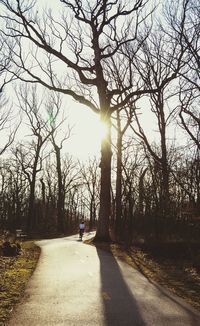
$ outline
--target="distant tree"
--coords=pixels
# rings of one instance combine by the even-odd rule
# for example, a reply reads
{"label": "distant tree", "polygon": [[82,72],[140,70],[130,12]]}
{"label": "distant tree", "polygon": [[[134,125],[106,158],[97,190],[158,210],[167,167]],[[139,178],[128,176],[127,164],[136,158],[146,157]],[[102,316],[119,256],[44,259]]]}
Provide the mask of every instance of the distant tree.
{"label": "distant tree", "polygon": [[20,123],[17,118],[17,113],[14,114],[12,108],[12,104],[9,104],[8,98],[7,98],[5,93],[7,84],[11,83],[11,81],[15,78],[13,74],[9,74],[7,70],[11,68],[11,64],[12,52],[14,47],[14,43],[15,42],[11,41],[10,46],[10,51],[7,52],[5,44],[3,38],[0,37],[0,132],[4,141],[1,142],[0,151],[0,156],[4,153],[13,142]]}
{"label": "distant tree", "polygon": [[63,233],[64,233],[64,215],[65,207],[64,209],[65,203],[64,205],[65,199],[65,193],[63,177],[61,162],[62,161],[61,156],[61,151],[65,140],[69,139],[71,130],[68,125],[68,130],[59,142],[56,140],[58,132],[58,128],[64,123],[65,119],[63,117],[60,122],[56,122],[61,114],[62,114],[61,109],[62,111],[62,100],[60,94],[54,94],[50,97],[48,102],[46,105],[46,109],[48,113],[49,119],[49,125],[48,127],[50,131],[51,135],[51,140],[56,158],[56,163],[57,179],[58,183],[57,188],[58,189],[57,194],[57,231]]}
{"label": "distant tree", "polygon": [[176,190],[179,189],[179,195],[176,203],[179,203],[179,207],[183,206],[188,203],[192,205],[193,210],[193,214],[199,214],[200,204],[200,162],[199,151],[195,151],[197,149],[188,147],[189,149],[177,159],[176,165],[173,170],[173,175],[176,182]]}
{"label": "distant tree", "polygon": [[5,45],[4,39],[2,38],[0,38],[0,99],[2,95],[6,85],[11,82],[14,78],[13,74],[9,74],[8,71],[11,67],[12,52],[14,49],[14,44],[13,40],[10,44],[10,49],[11,50],[7,51],[7,47]]}
{"label": "distant tree", "polygon": [[[157,87],[158,91],[147,96],[143,102],[138,101],[135,107],[133,107],[134,120],[131,126],[132,129],[135,133],[144,143],[148,151],[153,158],[158,168],[160,168],[161,173],[160,186],[160,213],[162,217],[169,215],[170,200],[169,185],[169,177],[170,171],[168,149],[170,146],[168,133],[168,129],[175,116],[177,105],[173,103],[174,100],[176,104],[176,93],[174,80],[178,78],[178,75],[183,65],[182,59],[184,54],[182,47],[178,42],[173,43],[173,39],[160,28],[159,32],[155,34],[153,31],[148,39],[142,44],[143,55],[142,60],[139,58],[134,62],[135,66],[148,88],[152,90]],[[153,145],[146,128],[143,129],[140,116],[146,109],[146,107],[150,107],[151,115],[156,123],[157,139],[159,136],[159,148]],[[163,79],[167,82],[163,86]],[[141,109],[137,110],[140,105]]]}
{"label": "distant tree", "polygon": [[21,169],[20,166],[12,156],[8,159],[2,159],[0,166],[0,187],[1,185],[0,192],[0,226],[11,231],[15,231],[16,228],[22,228],[24,225],[25,217],[27,213],[28,192],[27,191],[27,182]]}
{"label": "distant tree", "polygon": [[55,154],[51,151],[48,156],[44,159],[42,166],[42,170],[40,174],[40,196],[42,195],[41,215],[42,215],[43,222],[43,226],[41,226],[41,231],[44,232],[55,234],[57,233],[57,202],[58,188],[57,175],[55,159]]}
{"label": "distant tree", "polygon": [[34,207],[35,197],[36,175],[41,171],[42,167],[42,162],[44,158],[42,152],[43,147],[46,143],[49,138],[51,134],[47,127],[48,122],[47,119],[43,118],[41,114],[41,110],[43,102],[39,100],[36,87],[30,88],[27,86],[20,89],[18,95],[19,105],[21,109],[25,114],[28,121],[28,125],[32,132],[31,137],[34,137],[31,142],[23,142],[14,148],[14,153],[18,161],[21,166],[23,172],[26,176],[29,183],[30,190],[29,199],[29,207],[27,221],[27,231],[29,232],[34,227],[35,221]]}
{"label": "distant tree", "polygon": [[179,98],[180,102],[179,109],[179,115],[181,124],[195,145],[200,149],[200,119],[199,110],[196,108],[199,106],[200,86],[200,61],[199,44],[200,36],[199,38],[200,22],[200,8],[198,0],[179,0],[172,6],[170,2],[166,4],[165,16],[168,24],[168,30],[174,43],[178,43],[181,47],[184,54],[182,58],[182,68],[179,72],[180,79]]}
{"label": "distant tree", "polygon": [[136,217],[136,213],[138,209],[139,201],[139,180],[141,167],[144,163],[143,153],[141,152],[141,148],[140,144],[137,144],[133,142],[127,144],[127,147],[122,158],[122,216],[120,220],[121,230],[121,234],[118,233],[118,236],[125,238],[126,244],[130,245],[132,241],[134,232],[134,222]]}
{"label": "distant tree", "polygon": [[[51,206],[56,207],[57,195],[57,181],[56,177],[55,164],[52,164],[52,161],[54,161],[54,157],[53,153],[49,153],[51,154],[45,159],[44,166],[43,180],[44,180],[46,187],[46,202],[48,206]],[[52,179],[52,174],[55,177],[53,178]]]}
{"label": "distant tree", "polygon": [[87,189],[85,190],[83,195],[84,197],[84,205],[88,208],[89,212],[89,230],[93,230],[91,229],[96,225],[97,215],[97,209],[99,205],[99,182],[100,178],[99,173],[99,164],[96,159],[95,157],[93,160],[91,158],[87,163],[81,164],[80,172],[82,176],[83,180],[83,189]]}
{"label": "distant tree", "polygon": [[180,89],[179,98],[180,103],[179,106],[179,111],[180,123],[179,123],[189,136],[191,140],[193,145],[197,146],[198,152],[200,149],[200,121],[199,104],[200,106],[199,96],[200,94],[196,95],[198,93],[191,90],[186,92],[181,90]]}
{"label": "distant tree", "polygon": [[[11,106],[9,107],[8,101],[4,96],[4,94],[0,93],[0,132],[2,140],[1,142],[0,151],[0,155],[2,155],[13,143],[15,139],[16,133],[20,124],[20,122],[16,114],[14,114]],[[17,123],[16,121],[17,118]]]}
{"label": "distant tree", "polygon": [[118,111],[116,112],[115,123],[113,123],[114,126],[116,130],[117,135],[116,146],[116,178],[115,211],[115,234],[119,237],[121,232],[122,210],[122,182],[123,178],[122,174],[123,166],[122,162],[123,160],[123,150],[127,147],[127,143],[124,144],[124,140],[123,139],[127,130],[130,125],[132,121],[133,113],[131,109],[129,108],[124,108],[123,112],[124,114],[122,118],[122,112]]}

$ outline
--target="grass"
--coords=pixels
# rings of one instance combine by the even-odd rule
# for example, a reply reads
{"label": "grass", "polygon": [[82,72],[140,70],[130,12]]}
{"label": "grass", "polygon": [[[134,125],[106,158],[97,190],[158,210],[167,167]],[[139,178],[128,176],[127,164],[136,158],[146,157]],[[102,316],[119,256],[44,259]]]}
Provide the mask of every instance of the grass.
{"label": "grass", "polygon": [[107,244],[109,243],[93,243],[92,240],[84,241],[89,244],[97,246],[102,249],[110,252],[114,256],[127,263],[139,271],[151,282],[161,285],[169,290],[183,299],[196,309],[200,311],[200,244],[192,246],[194,247],[190,247],[185,243],[169,243],[149,245],[134,245],[127,249],[124,245],[115,243]]}
{"label": "grass", "polygon": [[19,302],[24,292],[26,285],[36,266],[40,252],[39,248],[35,245],[33,241],[24,241],[22,244],[22,252],[19,256],[13,257],[6,257],[0,256],[0,325],[4,325],[9,318],[14,306]]}

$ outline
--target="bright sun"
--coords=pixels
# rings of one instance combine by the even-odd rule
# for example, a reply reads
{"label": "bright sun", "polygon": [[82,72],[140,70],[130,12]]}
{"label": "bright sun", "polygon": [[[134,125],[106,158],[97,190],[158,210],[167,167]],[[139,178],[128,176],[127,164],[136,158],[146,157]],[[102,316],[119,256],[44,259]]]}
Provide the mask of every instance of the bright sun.
{"label": "bright sun", "polygon": [[107,129],[105,123],[102,122],[99,117],[96,118],[98,118],[95,123],[96,127],[97,128],[93,128],[95,129],[98,136],[97,137],[101,140],[105,138],[107,133]]}
{"label": "bright sun", "polygon": [[[96,114],[89,110],[80,110],[79,114],[75,118],[75,122],[71,124],[75,126],[72,131],[72,135],[66,143],[65,147],[66,151],[79,158],[83,160],[87,160],[89,156],[95,156],[100,157],[101,141],[106,135],[106,126],[100,119],[99,115]],[[72,119],[72,114],[70,118]]]}

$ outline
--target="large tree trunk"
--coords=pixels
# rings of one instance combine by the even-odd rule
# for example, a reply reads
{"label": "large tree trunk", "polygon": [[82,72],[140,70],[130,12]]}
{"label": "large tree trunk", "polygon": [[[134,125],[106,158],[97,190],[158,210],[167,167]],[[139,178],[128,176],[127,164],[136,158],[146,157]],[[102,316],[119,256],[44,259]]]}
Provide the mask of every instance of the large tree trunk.
{"label": "large tree trunk", "polygon": [[162,153],[161,164],[162,174],[161,193],[161,209],[163,217],[164,218],[165,218],[167,213],[169,213],[169,175],[168,160],[167,156],[166,137],[166,124],[165,120],[163,102],[160,108],[160,118],[161,124],[160,128],[161,140],[161,149]]}
{"label": "large tree trunk", "polygon": [[117,236],[119,236],[121,231],[121,227],[122,211],[122,202],[121,204],[122,198],[122,162],[121,164],[122,158],[122,136],[121,131],[122,130],[118,129],[117,142],[117,167],[116,186],[116,214],[115,219],[116,217],[115,224],[115,232]]}
{"label": "large tree trunk", "polygon": [[197,150],[196,167],[196,173],[195,171],[196,176],[196,180],[197,192],[197,199],[196,204],[197,202],[196,209],[196,214],[198,215],[200,211],[200,151],[198,148]]}
{"label": "large tree trunk", "polygon": [[107,133],[106,138],[102,140],[101,147],[101,161],[100,165],[101,171],[101,177],[100,200],[100,209],[96,235],[94,241],[110,241],[109,227],[109,223],[111,210],[111,159],[112,155],[111,148],[111,118],[108,114],[105,121],[107,126]]}
{"label": "large tree trunk", "polygon": [[139,200],[138,204],[139,212],[139,216],[140,218],[143,217],[144,213],[144,196],[145,198],[144,193],[144,178],[147,171],[147,168],[145,168],[143,172],[142,170],[140,177],[139,178]]}
{"label": "large tree trunk", "polygon": [[95,224],[96,216],[96,209],[94,196],[92,196],[90,203],[90,213],[89,226],[89,230],[90,232],[93,228]]}
{"label": "large tree trunk", "polygon": [[64,233],[64,192],[62,180],[61,160],[60,155],[60,149],[54,142],[54,147],[56,155],[56,164],[58,181],[58,185],[57,204],[57,231],[60,233]]}
{"label": "large tree trunk", "polygon": [[169,213],[169,176],[168,165],[166,160],[165,159],[162,163],[162,176],[161,193],[161,208],[164,216],[166,216],[167,213]]}
{"label": "large tree trunk", "polygon": [[35,207],[35,186],[36,182],[37,168],[39,157],[40,150],[41,148],[40,141],[38,138],[38,143],[36,152],[35,157],[35,159],[32,174],[32,180],[30,180],[30,186],[29,205],[28,212],[27,229],[28,234],[34,228],[36,224]]}
{"label": "large tree trunk", "polygon": [[32,182],[31,180],[30,189],[29,202],[28,211],[27,228],[27,233],[28,233],[34,228],[35,224],[35,219],[34,221],[35,216],[34,212],[35,194],[35,177],[34,175]]}
{"label": "large tree trunk", "polygon": [[91,231],[93,226],[93,207],[94,203],[93,202],[93,198],[91,198],[90,203],[90,210],[89,225],[89,231]]}

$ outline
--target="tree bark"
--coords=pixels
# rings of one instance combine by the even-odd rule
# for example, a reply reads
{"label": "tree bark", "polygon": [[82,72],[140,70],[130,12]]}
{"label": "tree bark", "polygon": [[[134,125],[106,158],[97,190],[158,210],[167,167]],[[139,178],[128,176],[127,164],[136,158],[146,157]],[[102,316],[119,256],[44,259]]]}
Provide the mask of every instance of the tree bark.
{"label": "tree bark", "polygon": [[107,128],[107,133],[106,138],[102,140],[101,147],[101,161],[100,165],[101,171],[101,181],[100,202],[100,209],[96,235],[94,241],[110,241],[109,224],[110,217],[111,211],[111,159],[112,155],[111,148],[111,118],[109,112],[106,116],[106,121],[104,118],[101,120],[105,121]]}
{"label": "tree bark", "polygon": [[122,135],[121,130],[122,129],[118,128],[117,141],[117,167],[116,186],[116,214],[115,219],[116,217],[115,224],[115,232],[118,237],[120,234],[121,227],[122,209],[122,201],[121,203],[122,197]]}
{"label": "tree bark", "polygon": [[53,142],[54,147],[56,155],[56,164],[58,183],[57,204],[57,231],[60,233],[64,233],[64,192],[62,178],[61,163],[60,152],[60,148]]}

